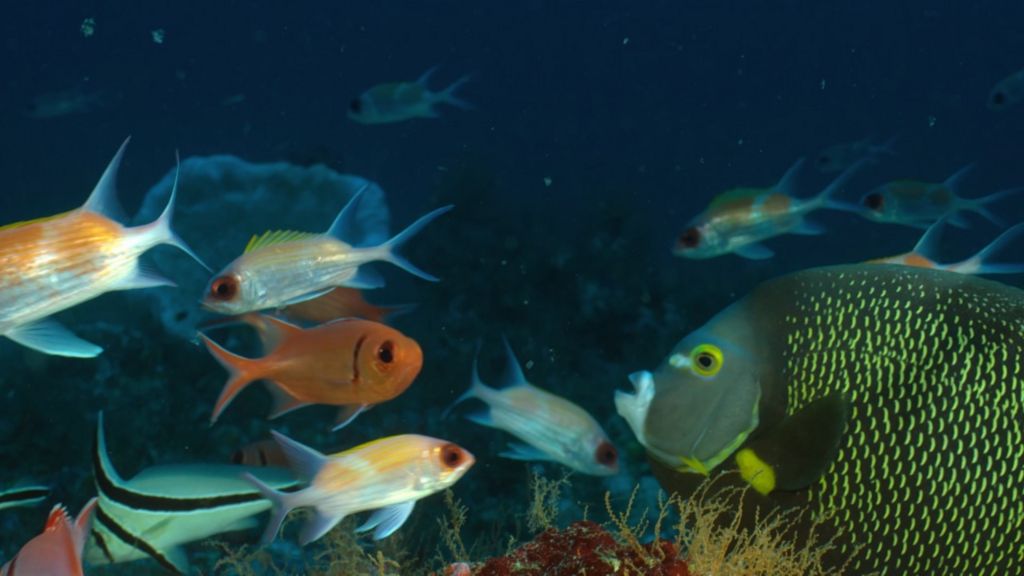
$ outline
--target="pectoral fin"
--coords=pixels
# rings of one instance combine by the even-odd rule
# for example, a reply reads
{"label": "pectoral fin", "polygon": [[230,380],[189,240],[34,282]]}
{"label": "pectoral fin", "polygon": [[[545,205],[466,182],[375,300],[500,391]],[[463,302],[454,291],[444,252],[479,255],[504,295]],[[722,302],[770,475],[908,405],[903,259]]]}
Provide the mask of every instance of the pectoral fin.
{"label": "pectoral fin", "polygon": [[812,402],[796,413],[785,418],[778,425],[752,441],[736,453],[735,459],[741,475],[758,493],[767,494],[775,490],[798,490],[808,487],[818,480],[835,457],[845,430],[849,412],[848,403],[841,393],[835,393]]}
{"label": "pectoral fin", "polygon": [[4,334],[6,336],[19,344],[47,354],[70,357],[83,358],[90,358],[99,355],[103,349],[78,337],[54,320],[43,319],[31,324],[21,326]]}

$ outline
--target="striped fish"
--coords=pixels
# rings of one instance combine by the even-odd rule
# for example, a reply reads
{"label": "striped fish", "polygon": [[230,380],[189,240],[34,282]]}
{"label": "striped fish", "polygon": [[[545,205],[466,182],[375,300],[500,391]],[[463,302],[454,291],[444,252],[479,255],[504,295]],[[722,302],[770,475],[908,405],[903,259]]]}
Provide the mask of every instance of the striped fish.
{"label": "striped fish", "polygon": [[189,565],[183,546],[221,533],[249,529],[258,525],[255,516],[271,508],[271,504],[241,476],[248,473],[279,490],[292,491],[300,485],[286,470],[230,465],[183,465],[150,467],[129,480],[122,479],[109,460],[101,415],[92,457],[95,480],[99,498],[90,544],[86,551],[86,560],[92,564],[114,564],[149,558],[171,572],[182,574],[188,573]]}
{"label": "striped fish", "polygon": [[86,203],[80,208],[58,215],[0,227],[0,334],[30,348],[49,354],[73,357],[94,357],[102,352],[102,348],[79,338],[49,317],[56,313],[111,291],[174,285],[171,281],[139,267],[138,257],[153,247],[162,244],[176,246],[203,264],[171,228],[177,180],[167,205],[162,214],[152,223],[132,228],[123,227],[116,219],[121,212],[116,199],[115,180],[126,145],[127,139],[112,159]]}
{"label": "striped fish", "polygon": [[732,469],[769,502],[775,500],[809,504],[819,518],[829,513],[841,529],[836,561],[850,560],[846,573],[899,575],[961,574],[1001,576],[1024,573],[1024,291],[976,277],[942,271],[887,265],[854,265],[802,271],[764,284],[679,342],[655,372],[634,375],[635,394],[617,393],[616,405],[654,461],[662,486],[681,492],[693,474]]}
{"label": "striped fish", "polygon": [[36,505],[44,501],[49,495],[50,490],[47,486],[28,485],[11,488],[6,490],[0,491],[0,510],[16,507]]}
{"label": "striped fish", "polygon": [[351,198],[325,233],[286,231],[270,231],[252,238],[242,254],[217,274],[207,286],[203,306],[216,313],[237,315],[253,311],[288,307],[324,296],[338,287],[369,289],[383,287],[383,279],[362,266],[375,261],[388,262],[428,281],[437,281],[435,277],[420,269],[398,253],[399,248],[432,221],[454,207],[449,205],[426,214],[391,239],[377,246],[360,247],[355,245],[359,207],[366,186]]}

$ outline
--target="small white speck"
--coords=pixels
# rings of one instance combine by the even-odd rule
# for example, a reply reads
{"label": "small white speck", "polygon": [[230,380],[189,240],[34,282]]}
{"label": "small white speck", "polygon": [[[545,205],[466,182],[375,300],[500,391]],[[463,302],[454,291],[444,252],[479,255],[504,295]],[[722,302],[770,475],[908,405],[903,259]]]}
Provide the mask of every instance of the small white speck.
{"label": "small white speck", "polygon": [[929,128],[934,127],[937,121],[937,118],[933,115],[929,115],[927,119]]}
{"label": "small white speck", "polygon": [[532,369],[532,368],[534,365],[534,361],[532,360],[528,360],[525,364],[525,368],[528,370]]}
{"label": "small white speck", "polygon": [[95,32],[95,19],[90,17],[84,19],[80,26],[81,34],[85,37],[91,37]]}
{"label": "small white speck", "polygon": [[551,186],[553,182],[552,178],[548,177],[544,177],[543,180],[545,187],[549,187]]}
{"label": "small white speck", "polygon": [[823,78],[821,78],[819,86],[820,86],[820,90],[825,90],[826,86],[826,80]]}
{"label": "small white speck", "polygon": [[624,46],[628,44],[630,40],[629,37],[624,37],[622,43]]}
{"label": "small white speck", "polygon": [[151,37],[153,42],[157,44],[163,44],[165,37],[165,31],[162,29],[156,29],[151,31]]}

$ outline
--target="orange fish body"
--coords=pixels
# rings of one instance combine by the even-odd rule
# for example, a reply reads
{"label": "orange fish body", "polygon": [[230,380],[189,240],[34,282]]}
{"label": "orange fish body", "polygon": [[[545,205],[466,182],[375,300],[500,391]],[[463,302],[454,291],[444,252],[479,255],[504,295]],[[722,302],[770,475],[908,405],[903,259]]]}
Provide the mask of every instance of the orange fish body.
{"label": "orange fish body", "polygon": [[26,543],[14,557],[0,569],[0,576],[83,576],[81,555],[90,530],[93,512],[97,501],[94,497],[82,510],[76,520],[72,521],[63,507],[59,505],[53,508],[42,533]]}
{"label": "orange fish body", "polygon": [[145,252],[158,244],[171,244],[195,256],[170,228],[170,215],[173,209],[174,191],[162,215],[152,223],[136,227],[125,227],[111,217],[117,211],[114,182],[124,149],[122,145],[84,206],[69,212],[0,228],[0,334],[26,346],[46,353],[74,357],[94,357],[103,349],[78,338],[47,317],[110,291],[172,285],[170,281],[139,269],[138,258]]}
{"label": "orange fish body", "polygon": [[310,324],[320,324],[341,318],[355,317],[382,323],[390,315],[401,311],[404,307],[400,306],[388,307],[375,305],[367,301],[359,289],[345,287],[338,287],[317,298],[305,301],[283,308],[280,313],[295,321]]}
{"label": "orange fish body", "polygon": [[247,359],[228,352],[204,335],[200,336],[210,352],[231,374],[214,408],[212,422],[216,420],[230,401],[253,380],[268,380],[276,401],[271,418],[310,404],[322,404],[344,406],[337,428],[346,424],[361,411],[373,405],[393,399],[405,391],[418,374],[422,366],[422,351],[417,343],[393,328],[371,321],[356,319],[341,319],[305,330],[272,316],[249,314],[241,318],[257,329],[270,352],[261,358]]}

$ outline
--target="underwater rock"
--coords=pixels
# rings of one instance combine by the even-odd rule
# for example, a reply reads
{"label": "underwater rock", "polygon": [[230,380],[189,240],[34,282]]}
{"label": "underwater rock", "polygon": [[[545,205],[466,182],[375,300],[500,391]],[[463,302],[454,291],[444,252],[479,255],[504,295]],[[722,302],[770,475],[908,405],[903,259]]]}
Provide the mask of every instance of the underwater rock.
{"label": "underwater rock", "polygon": [[[380,243],[388,239],[389,215],[382,189],[376,184],[357,176],[340,174],[322,165],[302,167],[284,162],[257,164],[227,155],[192,157],[181,162],[180,182],[174,220],[177,233],[190,241],[199,255],[216,270],[241,254],[251,236],[270,230],[322,231],[327,229],[336,215],[356,191],[369,184],[360,203],[360,244]],[[178,284],[178,289],[149,290],[138,295],[149,300],[155,314],[170,332],[187,339],[192,339],[203,314],[198,303],[210,275],[181,257],[156,253],[158,267]],[[176,174],[174,169],[148,191],[134,222],[143,223],[151,221],[162,211]]]}

